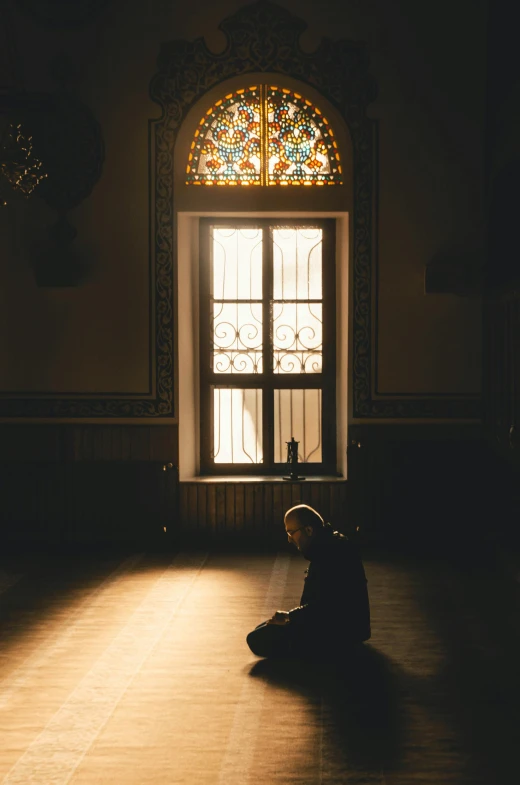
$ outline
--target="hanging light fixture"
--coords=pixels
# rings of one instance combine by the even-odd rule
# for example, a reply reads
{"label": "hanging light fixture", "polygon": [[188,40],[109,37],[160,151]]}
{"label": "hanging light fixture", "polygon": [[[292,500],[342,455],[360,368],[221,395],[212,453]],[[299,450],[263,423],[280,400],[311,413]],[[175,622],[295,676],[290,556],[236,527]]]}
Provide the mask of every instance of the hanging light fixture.
{"label": "hanging light fixture", "polygon": [[25,197],[29,197],[41,180],[49,176],[42,169],[42,163],[33,153],[32,137],[23,130],[21,124],[11,122],[6,127],[0,139],[0,170],[14,189],[22,192]]}

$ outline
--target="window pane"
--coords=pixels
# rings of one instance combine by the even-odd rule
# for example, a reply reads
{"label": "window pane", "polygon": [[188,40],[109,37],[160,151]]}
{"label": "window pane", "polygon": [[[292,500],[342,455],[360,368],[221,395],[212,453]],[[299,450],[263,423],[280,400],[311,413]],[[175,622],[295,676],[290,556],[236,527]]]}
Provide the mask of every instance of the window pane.
{"label": "window pane", "polygon": [[231,303],[215,302],[213,306],[213,372],[218,373],[262,373],[262,305],[257,303]]}
{"label": "window pane", "polygon": [[262,446],[262,389],[230,389],[214,388],[213,394],[214,434],[214,463],[261,463],[263,459]]}
{"label": "window pane", "polygon": [[196,185],[274,185],[278,184],[307,185],[343,184],[339,151],[333,130],[319,108],[303,96],[288,89],[263,84],[243,88],[223,96],[206,110],[195,131],[188,154],[186,169],[186,183]]}
{"label": "window pane", "polygon": [[268,127],[269,135],[268,162],[269,184],[313,184],[322,185],[342,182],[338,148],[330,125],[319,109],[302,96],[287,89],[271,86],[268,93]]}
{"label": "window pane", "polygon": [[187,176],[186,182],[207,185],[246,184],[259,185],[261,181],[260,106],[260,91],[257,85],[227,95],[208,110],[200,122],[195,134],[188,157]]}
{"label": "window pane", "polygon": [[273,307],[273,373],[322,373],[322,303],[286,303],[274,302]]}
{"label": "window pane", "polygon": [[310,227],[273,229],[273,296],[275,300],[322,299],[322,230]]}
{"label": "window pane", "polygon": [[287,449],[286,442],[290,441],[292,437],[299,442],[298,460],[302,463],[320,463],[322,459],[322,433],[321,429],[322,417],[322,391],[318,389],[295,389],[291,390],[274,390],[274,441],[275,463],[283,463],[287,461]]}
{"label": "window pane", "polygon": [[213,227],[212,247],[213,271],[213,286],[212,295],[214,300],[257,300],[262,298],[262,230],[257,228],[247,229]]}

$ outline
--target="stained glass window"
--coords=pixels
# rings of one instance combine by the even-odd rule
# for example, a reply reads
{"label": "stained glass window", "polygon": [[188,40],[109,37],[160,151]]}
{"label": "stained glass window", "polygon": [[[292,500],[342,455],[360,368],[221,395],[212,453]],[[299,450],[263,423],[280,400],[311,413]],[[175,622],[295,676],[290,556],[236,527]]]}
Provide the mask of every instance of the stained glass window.
{"label": "stained glass window", "polygon": [[188,158],[186,183],[197,185],[330,185],[343,183],[339,151],[333,130],[321,111],[300,94],[278,86],[256,85],[229,94],[209,108],[201,120],[194,136]]}

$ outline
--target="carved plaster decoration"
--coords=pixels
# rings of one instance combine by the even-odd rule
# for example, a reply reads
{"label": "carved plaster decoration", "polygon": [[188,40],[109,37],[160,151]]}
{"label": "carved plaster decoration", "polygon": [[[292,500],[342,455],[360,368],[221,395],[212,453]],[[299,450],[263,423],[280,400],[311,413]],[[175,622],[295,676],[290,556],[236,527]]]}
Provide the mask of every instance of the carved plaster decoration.
{"label": "carved plaster decoration", "polygon": [[[366,106],[376,97],[376,85],[369,71],[369,61],[365,45],[357,42],[323,40],[314,53],[303,52],[298,40],[307,25],[284,9],[262,0],[245,7],[221,23],[220,28],[226,35],[227,45],[221,53],[216,54],[209,50],[203,38],[192,41],[172,41],[163,45],[158,62],[158,71],[151,83],[151,96],[162,108],[163,116],[153,124],[156,151],[154,165],[155,193],[155,214],[152,218],[155,241],[156,297],[161,308],[156,317],[158,347],[167,347],[161,336],[173,334],[173,237],[172,232],[174,209],[173,174],[173,152],[176,136],[189,110],[209,89],[230,78],[255,72],[273,72],[292,77],[312,85],[338,109],[349,129],[353,145],[354,209],[353,263],[354,301],[353,413],[356,418],[448,417],[477,417],[479,403],[468,398],[423,396],[416,398],[375,396],[372,369],[372,329],[375,305],[372,290],[372,272],[375,265],[373,235],[374,226],[375,122],[366,116]],[[169,367],[171,354],[162,362]]]}

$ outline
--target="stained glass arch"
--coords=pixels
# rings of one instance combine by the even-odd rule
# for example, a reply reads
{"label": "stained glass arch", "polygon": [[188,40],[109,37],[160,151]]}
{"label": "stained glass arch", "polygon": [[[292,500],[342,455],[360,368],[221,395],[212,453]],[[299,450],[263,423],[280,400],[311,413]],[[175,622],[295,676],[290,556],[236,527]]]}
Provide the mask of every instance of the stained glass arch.
{"label": "stained glass arch", "polygon": [[277,86],[260,84],[241,89],[226,95],[209,108],[200,121],[192,140],[186,168],[186,185],[279,185],[283,186],[294,185],[319,186],[344,184],[339,150],[333,129],[319,108],[299,93]]}

